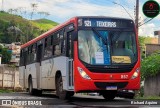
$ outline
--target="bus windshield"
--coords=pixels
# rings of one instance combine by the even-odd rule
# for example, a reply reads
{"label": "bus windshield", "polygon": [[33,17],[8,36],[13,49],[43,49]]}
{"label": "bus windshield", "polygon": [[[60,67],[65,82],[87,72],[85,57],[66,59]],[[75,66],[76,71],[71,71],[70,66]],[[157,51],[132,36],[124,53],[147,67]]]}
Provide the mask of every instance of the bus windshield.
{"label": "bus windshield", "polygon": [[88,64],[93,65],[126,65],[134,63],[137,61],[137,57],[136,42],[135,36],[134,32],[128,31],[122,31],[96,30],[79,30],[78,33],[78,49],[79,59]]}

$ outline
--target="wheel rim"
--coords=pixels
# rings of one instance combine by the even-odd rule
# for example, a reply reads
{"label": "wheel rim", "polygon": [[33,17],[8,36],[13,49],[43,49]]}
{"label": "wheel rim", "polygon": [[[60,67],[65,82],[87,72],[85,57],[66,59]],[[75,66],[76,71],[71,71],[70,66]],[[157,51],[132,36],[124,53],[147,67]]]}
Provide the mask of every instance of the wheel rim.
{"label": "wheel rim", "polygon": [[59,91],[62,92],[63,90],[63,83],[61,78],[60,77],[59,86]]}
{"label": "wheel rim", "polygon": [[30,80],[29,87],[29,91],[31,94],[32,90],[32,82]]}

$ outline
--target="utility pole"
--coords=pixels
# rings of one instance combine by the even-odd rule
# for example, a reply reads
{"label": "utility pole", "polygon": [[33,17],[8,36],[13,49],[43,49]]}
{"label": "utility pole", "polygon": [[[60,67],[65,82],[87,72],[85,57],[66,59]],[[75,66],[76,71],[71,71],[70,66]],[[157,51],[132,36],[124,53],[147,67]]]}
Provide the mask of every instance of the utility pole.
{"label": "utility pole", "polygon": [[138,33],[138,29],[139,17],[139,0],[136,0],[136,11],[134,12],[136,12],[135,16],[136,14],[135,19],[135,24],[137,31],[137,35]]}
{"label": "utility pole", "polygon": [[5,11],[4,10],[3,4],[4,6],[4,1],[2,0],[1,11]]}

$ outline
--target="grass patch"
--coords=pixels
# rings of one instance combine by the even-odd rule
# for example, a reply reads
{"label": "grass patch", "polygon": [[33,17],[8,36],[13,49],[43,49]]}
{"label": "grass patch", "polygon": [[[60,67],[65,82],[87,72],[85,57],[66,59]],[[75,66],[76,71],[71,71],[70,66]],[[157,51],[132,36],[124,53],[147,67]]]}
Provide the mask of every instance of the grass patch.
{"label": "grass patch", "polygon": [[152,100],[156,99],[154,100],[160,99],[160,96],[151,96],[141,97],[137,96],[139,97],[135,97],[135,99],[152,99],[150,100],[154,99]]}
{"label": "grass patch", "polygon": [[0,93],[10,93],[14,91],[12,90],[4,89],[0,89]]}

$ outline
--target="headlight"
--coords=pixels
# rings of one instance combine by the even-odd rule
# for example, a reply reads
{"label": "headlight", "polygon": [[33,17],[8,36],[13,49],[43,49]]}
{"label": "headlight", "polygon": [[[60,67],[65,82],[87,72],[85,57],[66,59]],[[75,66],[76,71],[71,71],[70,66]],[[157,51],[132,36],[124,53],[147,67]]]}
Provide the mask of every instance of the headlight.
{"label": "headlight", "polygon": [[134,79],[138,77],[140,70],[140,68],[137,68],[135,72],[133,74],[131,79]]}
{"label": "headlight", "polygon": [[91,79],[82,68],[78,67],[77,67],[80,74],[84,79]]}

